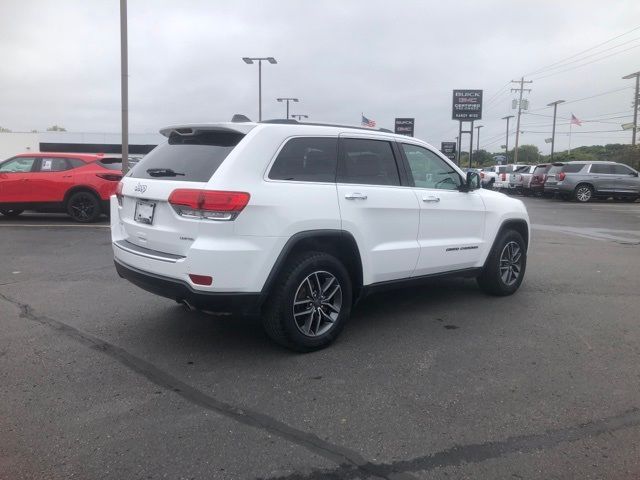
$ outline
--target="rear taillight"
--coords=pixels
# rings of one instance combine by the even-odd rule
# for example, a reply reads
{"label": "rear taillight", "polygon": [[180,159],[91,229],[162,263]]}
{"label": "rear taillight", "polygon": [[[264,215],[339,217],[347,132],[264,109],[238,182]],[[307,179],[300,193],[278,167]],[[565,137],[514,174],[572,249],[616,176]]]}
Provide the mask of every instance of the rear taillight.
{"label": "rear taillight", "polygon": [[178,189],[173,191],[169,197],[168,201],[179,215],[188,218],[200,218],[210,220],[227,221],[234,220],[249,202],[250,194],[245,192],[221,191],[217,191],[190,189]]}
{"label": "rear taillight", "polygon": [[122,206],[123,200],[123,192],[122,194],[123,189],[123,185],[121,181],[120,181],[117,186],[116,188],[115,195],[116,195],[119,206]]}
{"label": "rear taillight", "polygon": [[96,176],[109,181],[119,181],[123,178],[121,174],[111,173],[96,173]]}
{"label": "rear taillight", "polygon": [[485,176],[484,172],[480,172],[480,177],[482,178],[486,177]]}
{"label": "rear taillight", "polygon": [[502,181],[506,181],[506,173],[502,173],[501,175],[501,179]]}
{"label": "rear taillight", "polygon": [[564,172],[560,172],[558,175],[558,179],[561,181],[562,181],[566,178],[566,174]]}

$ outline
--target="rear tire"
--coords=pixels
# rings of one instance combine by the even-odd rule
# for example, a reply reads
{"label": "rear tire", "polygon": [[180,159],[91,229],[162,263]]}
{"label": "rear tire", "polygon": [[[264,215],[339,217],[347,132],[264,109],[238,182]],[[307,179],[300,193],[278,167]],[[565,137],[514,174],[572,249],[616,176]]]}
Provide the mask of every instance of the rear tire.
{"label": "rear tire", "polygon": [[526,268],[526,245],[521,234],[514,230],[504,230],[499,236],[493,246],[481,274],[476,279],[479,286],[485,293],[497,296],[505,296],[513,294],[519,287],[523,280]]}
{"label": "rear tire", "polygon": [[96,195],[88,191],[80,191],[71,195],[67,203],[67,213],[71,216],[74,221],[81,223],[91,223],[97,220],[101,213],[101,208],[99,200]]}
{"label": "rear tire", "polygon": [[352,300],[352,288],[349,275],[343,264],[333,256],[323,252],[312,251],[299,254],[288,260],[278,277],[263,309],[262,319],[264,328],[269,337],[282,346],[300,352],[308,352],[326,347],[336,339],[350,316]]}
{"label": "rear tire", "polygon": [[625,202],[631,203],[636,202],[636,200],[640,197],[634,196],[626,196],[628,197],[624,197],[621,199]]}
{"label": "rear tire", "polygon": [[0,209],[0,214],[1,214],[8,217],[16,217],[23,213],[24,211],[25,210],[17,209]]}
{"label": "rear tire", "polygon": [[574,193],[574,197],[578,202],[585,203],[589,202],[593,197],[593,192],[594,194],[593,188],[589,185],[585,184],[581,184],[576,187]]}

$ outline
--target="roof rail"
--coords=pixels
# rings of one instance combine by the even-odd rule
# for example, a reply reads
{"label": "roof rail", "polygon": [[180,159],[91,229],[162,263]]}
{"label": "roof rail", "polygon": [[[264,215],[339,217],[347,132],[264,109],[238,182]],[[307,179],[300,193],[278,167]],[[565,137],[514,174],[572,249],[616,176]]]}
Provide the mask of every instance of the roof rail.
{"label": "roof rail", "polygon": [[387,133],[395,133],[389,129],[383,128],[372,128],[360,126],[347,125],[339,124],[323,123],[309,122],[300,122],[294,119],[270,119],[257,122],[264,124],[280,124],[295,125],[318,126],[335,127],[344,128],[355,129],[367,131],[375,131]]}

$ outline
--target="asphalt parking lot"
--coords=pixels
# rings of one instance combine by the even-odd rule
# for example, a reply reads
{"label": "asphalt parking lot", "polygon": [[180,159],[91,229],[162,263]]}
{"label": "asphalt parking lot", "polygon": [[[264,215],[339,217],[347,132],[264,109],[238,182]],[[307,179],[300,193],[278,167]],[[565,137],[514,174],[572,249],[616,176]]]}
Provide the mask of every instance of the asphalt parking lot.
{"label": "asphalt parking lot", "polygon": [[524,286],[511,298],[494,298],[483,295],[472,280],[439,281],[427,287],[381,294],[362,303],[334,346],[302,356],[274,346],[253,321],[189,312],[173,302],[149,294],[116,277],[107,224],[74,225],[64,216],[25,215],[16,219],[0,218],[0,478],[93,479],[227,479],[582,478],[640,479],[640,205],[605,202],[585,204],[525,198],[534,228]]}

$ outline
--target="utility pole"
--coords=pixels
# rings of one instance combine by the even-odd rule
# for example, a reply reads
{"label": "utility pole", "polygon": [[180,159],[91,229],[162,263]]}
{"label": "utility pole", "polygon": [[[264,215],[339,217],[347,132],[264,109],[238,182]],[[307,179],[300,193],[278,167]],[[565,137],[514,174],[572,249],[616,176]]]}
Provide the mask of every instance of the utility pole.
{"label": "utility pole", "polygon": [[633,104],[634,108],[634,114],[632,134],[632,145],[636,145],[637,134],[638,126],[638,113],[640,97],[639,87],[640,81],[640,71],[621,77],[624,79],[628,79],[635,78],[635,92]]}
{"label": "utility pole", "polygon": [[512,88],[510,92],[519,92],[518,108],[517,121],[517,125],[515,145],[514,156],[514,164],[516,164],[518,159],[519,136],[520,132],[520,121],[522,109],[522,99],[524,91],[531,92],[531,89],[525,89],[524,86],[525,83],[533,83],[533,81],[525,81],[523,76],[520,80],[512,80],[511,83],[519,83],[521,87],[517,88]]}
{"label": "utility pole", "polygon": [[554,153],[555,135],[556,121],[557,105],[566,101],[562,100],[558,100],[548,104],[547,106],[553,106],[553,122],[551,142],[551,148],[550,161],[553,162]]}
{"label": "utility pole", "polygon": [[508,116],[502,117],[502,119],[507,121],[506,124],[506,128],[505,149],[505,153],[506,161],[507,165],[509,163],[508,154],[508,148],[509,128],[509,119],[514,118],[513,114]]}
{"label": "utility pole", "polygon": [[129,154],[128,133],[128,52],[127,29],[127,0],[120,0],[120,28],[121,50],[121,139],[122,169],[123,174],[127,173],[129,169],[129,163],[128,158]]}
{"label": "utility pole", "polygon": [[277,101],[280,102],[286,102],[286,119],[289,119],[289,103],[290,101],[295,102],[299,102],[299,99],[297,98],[290,97],[287,97],[283,98],[277,98]]}
{"label": "utility pole", "polygon": [[477,142],[476,155],[478,151],[479,152],[480,134],[480,128],[483,128],[483,125],[480,125],[475,127],[477,131]]}

